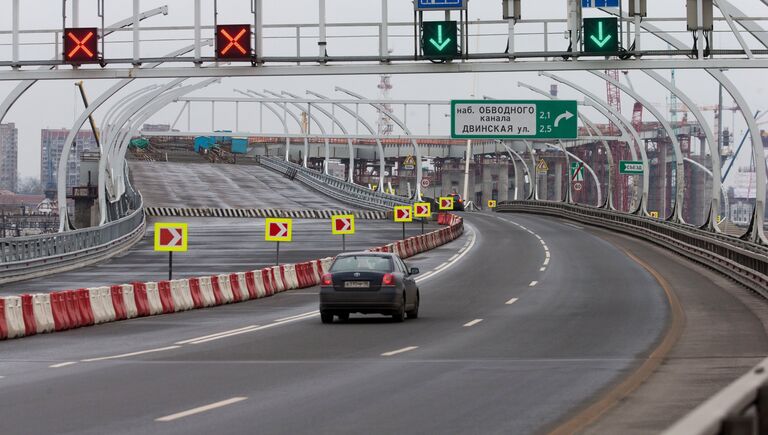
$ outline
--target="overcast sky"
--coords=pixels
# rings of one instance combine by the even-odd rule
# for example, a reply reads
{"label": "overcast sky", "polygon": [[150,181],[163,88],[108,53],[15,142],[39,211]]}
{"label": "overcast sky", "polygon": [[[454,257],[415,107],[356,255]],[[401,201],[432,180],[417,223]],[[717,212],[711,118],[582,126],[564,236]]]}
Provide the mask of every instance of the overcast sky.
{"label": "overcast sky", "polygon": [[[19,130],[19,171],[22,176],[39,176],[40,128],[70,128],[82,105],[73,83],[65,81],[38,82],[14,107],[3,122],[15,122]],[[535,94],[516,85],[519,80],[548,90],[551,80],[529,73],[494,74],[402,75],[392,77],[392,98],[446,100],[486,95],[496,98],[534,98]],[[371,97],[378,97],[378,76],[340,76],[336,77],[298,77],[228,79],[194,95],[233,96],[233,88],[284,90],[303,95],[307,88],[333,96],[333,86],[340,85]],[[264,24],[315,24],[318,19],[317,0],[265,1]],[[375,27],[357,27],[350,30],[329,29],[329,54],[375,54],[378,46]],[[360,22],[376,23],[381,21],[379,0],[327,0],[329,23]],[[21,25],[22,30],[61,28],[61,0],[22,0]],[[193,25],[192,0],[141,0],[142,11],[168,4],[170,14],[143,21],[145,27]],[[677,70],[677,84],[704,107],[717,104],[717,84],[703,72]],[[746,95],[752,110],[767,110],[765,73],[757,70],[727,72]],[[142,44],[142,55],[160,56],[191,43],[191,31],[158,31],[145,33],[143,37],[152,40]],[[523,19],[565,19],[566,0],[523,0]],[[668,93],[639,71],[629,74],[635,88],[666,114]],[[266,55],[292,56],[296,51],[292,29],[274,29],[267,32]],[[250,0],[219,0],[219,23],[251,22]],[[31,43],[22,49],[22,59],[52,58],[54,53],[51,33],[41,36],[23,35],[22,42]],[[543,50],[542,25],[531,23],[518,25],[517,49],[521,51]],[[504,27],[484,27],[483,33],[499,33],[493,36],[471,38],[470,50],[477,52],[500,52],[505,48]],[[684,17],[685,0],[648,0],[649,18]],[[470,21],[501,19],[500,0],[470,0]],[[410,54],[413,49],[410,26],[390,29],[390,44],[395,54]],[[132,15],[130,0],[106,0],[107,25]],[[410,22],[414,18],[411,0],[390,0],[390,22]],[[768,8],[758,0],[730,0],[750,17],[768,17]],[[605,96],[605,85],[587,73],[562,73],[601,96]],[[243,106],[240,112],[240,130],[258,131],[258,106]],[[96,14],[96,0],[81,0],[81,26],[97,26],[100,22]],[[412,107],[407,113],[409,126],[417,133],[426,134],[426,109]],[[235,129],[233,105],[221,105],[217,110],[216,129]],[[553,50],[565,50],[568,42],[562,37],[563,24],[550,25],[549,47]],[[193,110],[193,126],[210,128],[210,109],[201,105]],[[448,119],[435,109],[431,122],[433,134],[448,135]],[[107,57],[130,57],[131,44],[114,42],[107,45]],[[85,83],[90,99],[94,99],[115,81],[93,80]],[[316,54],[316,30],[307,28],[301,54]],[[0,31],[11,29],[10,0],[0,0],[3,12],[0,16]],[[692,40],[680,23],[659,24],[688,44]],[[172,123],[181,106],[171,106],[150,121]],[[717,34],[714,41],[717,48],[737,47],[733,35]],[[10,36],[3,34],[0,38],[0,59],[10,59]],[[264,112],[264,129],[268,132],[283,132],[275,118]],[[734,121],[738,137],[744,130],[743,120],[727,111],[725,118],[726,128]],[[213,24],[213,0],[203,0],[204,24]],[[118,97],[157,81],[145,80],[127,87]],[[580,95],[560,85],[561,97],[582,100]],[[644,48],[666,49],[666,44],[646,38]],[[6,95],[17,83],[0,81],[0,97]],[[623,94],[623,112],[630,117],[633,100]],[[585,108],[584,113],[597,122],[605,122],[596,112]],[[127,33],[109,39],[113,41],[128,41],[131,35]],[[95,114],[99,121],[110,105],[106,105]],[[760,46],[755,39],[744,34],[752,47]],[[374,112],[366,112],[372,124],[376,122]],[[187,129],[185,115],[177,128]],[[426,19],[440,19],[442,14],[434,13]],[[731,106],[731,99],[726,97],[726,106]],[[669,78],[670,71],[659,71]],[[584,15],[600,15],[591,11]],[[644,118],[652,120],[647,111]]]}

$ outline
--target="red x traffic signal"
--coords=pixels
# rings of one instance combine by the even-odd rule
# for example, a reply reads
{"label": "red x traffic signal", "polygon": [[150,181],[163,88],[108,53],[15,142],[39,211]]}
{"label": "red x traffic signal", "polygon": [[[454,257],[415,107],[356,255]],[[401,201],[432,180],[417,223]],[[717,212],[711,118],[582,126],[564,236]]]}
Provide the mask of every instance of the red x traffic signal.
{"label": "red x traffic signal", "polygon": [[64,49],[64,58],[65,62],[72,63],[95,62],[99,61],[98,38],[97,28],[65,28],[64,33],[63,47]]}
{"label": "red x traffic signal", "polygon": [[237,24],[235,25],[217,25],[216,42],[216,57],[219,59],[251,59],[251,28],[249,24]]}

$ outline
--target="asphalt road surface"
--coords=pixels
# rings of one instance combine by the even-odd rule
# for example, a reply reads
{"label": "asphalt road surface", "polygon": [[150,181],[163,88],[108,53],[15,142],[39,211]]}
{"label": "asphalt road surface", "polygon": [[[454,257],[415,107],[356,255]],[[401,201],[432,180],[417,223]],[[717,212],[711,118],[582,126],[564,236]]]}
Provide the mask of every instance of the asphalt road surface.
{"label": "asphalt road surface", "polygon": [[653,349],[665,330],[669,315],[667,301],[656,280],[618,248],[591,233],[554,219],[521,215],[473,215],[467,219],[467,233],[457,241],[409,261],[423,270],[421,318],[398,324],[380,316],[355,316],[346,324],[321,325],[317,312],[317,289],[293,291],[265,299],[211,309],[141,319],[0,343],[0,434],[57,433],[204,434],[281,433],[448,433],[531,433],[550,428],[631,372]]}
{"label": "asphalt road surface", "polygon": [[289,180],[276,172],[259,166],[222,164],[129,161],[134,186],[143,194],[145,206],[172,207],[249,208],[297,210],[349,209],[353,207],[316,192],[297,182]]}
{"label": "asphalt road surface", "polygon": [[[117,256],[93,266],[31,280],[0,285],[0,295],[10,295],[92,287],[141,281],[156,281],[168,278],[168,253],[153,252],[153,224],[158,221],[175,222],[187,222],[189,226],[189,247],[187,253],[175,253],[173,259],[174,278],[181,278],[253,270],[276,264],[276,243],[264,241],[264,219],[204,218],[150,218],[148,222],[147,235],[144,239],[124,254]],[[280,263],[292,263],[333,256],[342,251],[342,236],[332,235],[330,220],[306,220],[294,219],[293,242],[280,244]],[[386,221],[356,219],[356,234],[346,236],[346,250],[362,250],[386,244],[402,238],[402,224]],[[421,224],[414,222],[406,225],[406,236],[421,234]],[[427,224],[424,231],[436,230],[437,224]]]}

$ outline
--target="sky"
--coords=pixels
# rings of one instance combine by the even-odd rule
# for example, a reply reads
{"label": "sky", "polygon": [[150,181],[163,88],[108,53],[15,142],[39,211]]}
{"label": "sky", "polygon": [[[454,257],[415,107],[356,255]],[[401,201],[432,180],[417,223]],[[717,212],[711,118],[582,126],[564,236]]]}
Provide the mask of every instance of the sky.
{"label": "sky", "polygon": [[[39,177],[40,128],[71,128],[74,118],[84,109],[72,81],[37,82],[15,105],[3,122],[15,122],[19,130],[19,171],[21,176]],[[397,75],[392,77],[392,99],[446,100],[486,96],[507,99],[532,99],[537,95],[516,85],[520,81],[548,90],[552,81],[533,73],[510,73],[487,74]],[[333,88],[340,85],[370,97],[378,97],[379,76],[327,76],[323,77],[268,77],[227,79],[193,95],[200,96],[236,96],[232,89],[284,90],[303,96],[307,89],[340,97]],[[376,26],[369,25],[342,29],[329,29],[328,52],[332,54],[377,54]],[[318,0],[293,0],[288,8],[284,1],[264,0],[264,24],[316,24],[318,20]],[[328,23],[377,23],[381,21],[381,0],[326,0]],[[62,28],[61,0],[22,0],[21,5],[21,30]],[[701,71],[678,70],[676,74],[678,86],[702,106],[717,105],[717,83]],[[143,32],[142,55],[159,56],[191,43],[192,32],[185,30],[159,30]],[[142,26],[192,26],[192,0],[141,0],[142,11],[167,4],[170,14],[143,21]],[[752,110],[767,110],[765,73],[755,70],[731,71],[726,72],[745,95]],[[523,0],[523,20],[566,19],[566,0]],[[470,50],[474,52],[502,52],[506,44],[505,26],[471,28],[471,34],[493,34],[470,39]],[[294,28],[268,29],[265,44],[266,55],[296,55]],[[54,53],[52,32],[39,35],[22,35],[22,59],[52,58]],[[666,114],[668,93],[641,72],[630,72],[633,87]],[[218,23],[251,22],[250,0],[219,0]],[[528,22],[517,25],[517,48],[521,51],[543,50],[542,23]],[[685,0],[648,0],[649,19],[685,17]],[[469,0],[469,21],[501,19],[501,0]],[[394,54],[408,54],[413,52],[412,25],[390,28],[390,44]],[[414,18],[411,0],[389,0],[389,22],[411,23]],[[132,15],[131,2],[124,0],[106,0],[105,20],[108,25]],[[768,26],[768,8],[759,0],[730,0],[749,17],[763,18],[762,27]],[[584,72],[568,72],[561,76],[578,82],[600,96],[606,95],[605,84]],[[258,131],[259,114],[257,105],[240,105],[239,124],[241,130]],[[426,108],[410,106],[407,113],[409,127],[417,134],[427,134]],[[0,59],[10,59],[10,12],[0,16]],[[112,38],[107,46],[108,56],[130,57],[129,32]],[[234,129],[234,104],[219,104],[216,115],[215,129]],[[98,26],[96,0],[80,0],[81,26]],[[430,121],[432,134],[449,135],[449,119],[440,112],[449,112],[447,108],[434,110]],[[211,128],[210,106],[197,105],[192,110],[192,127]],[[563,36],[564,24],[550,24],[549,49],[566,50],[567,42]],[[108,80],[89,80],[84,84],[92,101],[115,82]],[[173,104],[150,119],[154,123],[172,123],[181,107]],[[740,115],[726,112],[724,126],[733,128],[740,139],[746,126]],[[316,29],[306,29],[301,48],[304,55],[316,53]],[[680,22],[657,23],[687,43],[692,41]],[[736,48],[736,41],[731,34],[716,33],[714,43],[716,48]],[[264,112],[264,132],[282,133],[282,127],[273,116]],[[146,85],[164,82],[146,79],[132,84],[115,97],[114,101]],[[203,24],[213,25],[213,0],[203,0]],[[665,44],[646,36],[643,48],[667,49]],[[623,113],[630,117],[634,100],[622,94]],[[560,98],[583,99],[579,94],[560,86]],[[17,83],[0,81],[0,97],[4,97]],[[604,118],[590,109],[582,109],[594,122],[604,122]],[[0,10],[11,12],[11,0],[0,0]],[[96,112],[97,123],[108,112],[109,103]],[[745,32],[744,37],[752,47],[759,47],[758,42]],[[372,124],[376,122],[375,112],[362,110]],[[424,19],[442,19],[442,13],[430,13]],[[587,11],[584,16],[601,16],[599,11]],[[186,129],[186,116],[177,128]],[[707,111],[709,121],[713,127],[712,111]],[[726,93],[725,106],[732,105]],[[402,108],[396,108],[396,114],[403,115]],[[658,71],[668,77],[671,71]],[[646,111],[645,119],[653,120]]]}

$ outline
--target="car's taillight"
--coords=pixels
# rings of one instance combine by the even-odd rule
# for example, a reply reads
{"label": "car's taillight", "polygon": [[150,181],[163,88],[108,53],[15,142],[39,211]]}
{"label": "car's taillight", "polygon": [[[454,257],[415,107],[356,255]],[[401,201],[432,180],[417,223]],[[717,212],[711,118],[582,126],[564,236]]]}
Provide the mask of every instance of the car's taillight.
{"label": "car's taillight", "polygon": [[332,284],[332,275],[327,273],[323,275],[321,281],[322,285],[327,286],[331,286]]}
{"label": "car's taillight", "polygon": [[394,284],[395,278],[394,280],[394,275],[390,273],[388,273],[383,276],[382,283],[383,286],[390,286]]}

